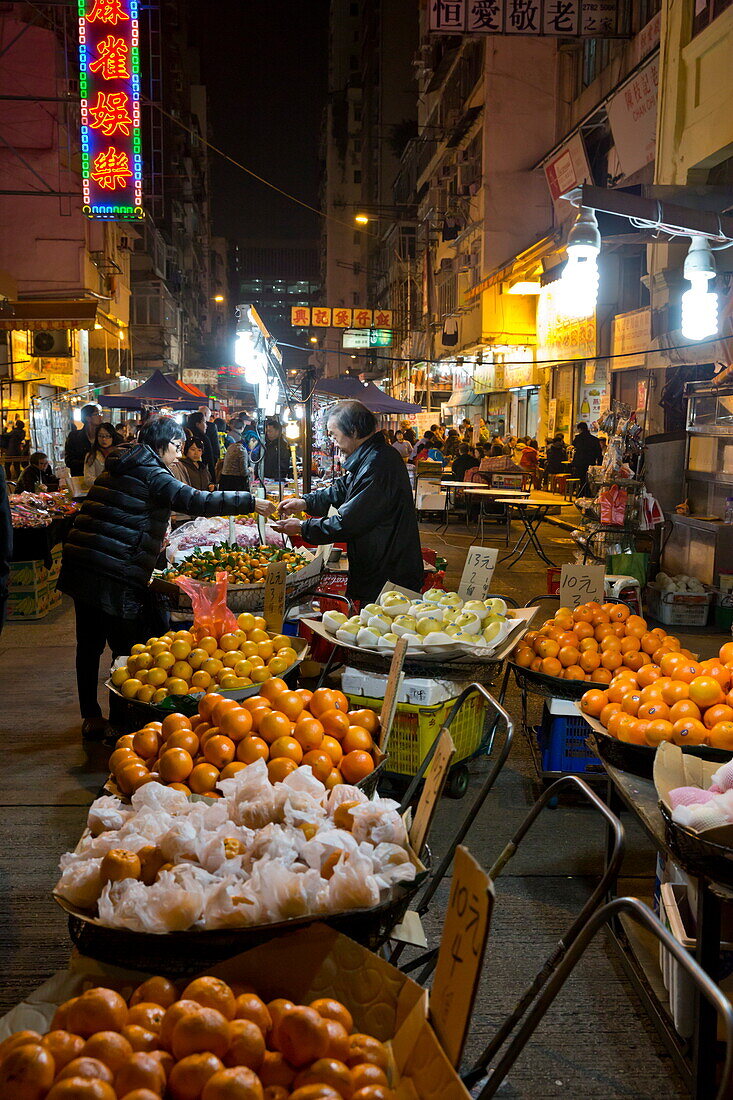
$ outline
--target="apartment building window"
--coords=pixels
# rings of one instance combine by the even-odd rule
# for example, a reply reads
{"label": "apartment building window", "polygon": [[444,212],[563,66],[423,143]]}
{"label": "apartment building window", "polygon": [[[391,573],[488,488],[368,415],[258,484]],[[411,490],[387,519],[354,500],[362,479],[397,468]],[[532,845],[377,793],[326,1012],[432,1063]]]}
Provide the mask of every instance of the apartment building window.
{"label": "apartment building window", "polygon": [[695,12],[693,20],[693,36],[699,33],[712,23],[714,19],[731,6],[733,0],[696,0],[695,5]]}
{"label": "apartment building window", "polygon": [[457,280],[452,273],[438,282],[437,287],[438,306],[439,316],[445,321],[446,318],[454,313],[457,307]]}
{"label": "apartment building window", "polygon": [[356,170],[353,174],[353,181],[356,185],[361,183],[362,174],[360,170]]}
{"label": "apartment building window", "polygon": [[580,91],[588,87],[608,65],[611,57],[611,39],[583,39],[582,63],[580,69]]}
{"label": "apartment building window", "polygon": [[633,28],[634,32],[638,32],[645,27],[648,22],[661,10],[661,0],[637,0],[636,8],[637,6],[636,19]]}

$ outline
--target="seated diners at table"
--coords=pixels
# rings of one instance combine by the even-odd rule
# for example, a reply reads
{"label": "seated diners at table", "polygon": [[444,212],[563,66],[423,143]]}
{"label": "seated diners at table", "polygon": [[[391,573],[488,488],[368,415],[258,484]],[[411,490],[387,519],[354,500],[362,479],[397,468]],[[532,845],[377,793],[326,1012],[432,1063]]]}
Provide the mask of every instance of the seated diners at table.
{"label": "seated diners at table", "polygon": [[459,445],[457,456],[453,459],[451,480],[459,482],[466,480],[466,476],[469,470],[479,465],[479,460],[466,442]]}
{"label": "seated diners at table", "polygon": [[520,467],[533,476],[535,487],[537,486],[538,467],[539,457],[538,443],[536,439],[531,439],[523,451],[520,462]]}

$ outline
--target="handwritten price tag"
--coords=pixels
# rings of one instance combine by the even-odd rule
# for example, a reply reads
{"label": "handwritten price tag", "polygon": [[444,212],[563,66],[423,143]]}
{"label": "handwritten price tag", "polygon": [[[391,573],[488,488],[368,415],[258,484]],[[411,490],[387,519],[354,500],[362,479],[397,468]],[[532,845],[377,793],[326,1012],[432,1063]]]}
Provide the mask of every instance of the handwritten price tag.
{"label": "handwritten price tag", "polygon": [[493,886],[488,876],[464,846],[456,849],[450,896],[430,999],[431,1022],[452,1065],[459,1066],[472,1012],[492,916],[494,900]]}
{"label": "handwritten price tag", "polygon": [[282,631],[285,607],[286,562],[276,562],[268,566],[265,580],[264,603],[264,617],[269,631],[277,633]]}
{"label": "handwritten price tag", "polygon": [[454,743],[448,730],[444,728],[439,735],[439,740],[428,770],[409,836],[410,844],[419,857],[428,834],[431,822],[437,808],[450,765],[456,752]]}
{"label": "handwritten price tag", "polygon": [[498,556],[498,549],[476,545],[469,548],[457,594],[463,599],[483,599],[489,594],[493,575]]}
{"label": "handwritten price tag", "polygon": [[582,604],[592,601],[603,603],[605,598],[604,585],[605,569],[603,565],[579,565],[567,564],[562,566],[560,588],[560,607],[576,608]]}

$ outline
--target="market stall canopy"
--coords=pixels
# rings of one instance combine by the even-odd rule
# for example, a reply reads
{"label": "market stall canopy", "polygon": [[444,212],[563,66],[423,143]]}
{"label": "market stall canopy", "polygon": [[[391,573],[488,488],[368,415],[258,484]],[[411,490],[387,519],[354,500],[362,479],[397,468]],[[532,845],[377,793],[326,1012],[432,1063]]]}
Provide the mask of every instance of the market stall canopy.
{"label": "market stall canopy", "polygon": [[472,387],[463,387],[454,392],[445,404],[449,407],[459,407],[473,405],[480,405],[483,401],[483,395],[476,394]]}
{"label": "market stall canopy", "polygon": [[201,398],[185,395],[185,391],[171,378],[157,369],[146,381],[136,388],[121,394],[104,395],[100,399],[104,407],[114,408],[137,409],[145,405],[165,405],[180,409],[191,409],[198,406]]}
{"label": "market stall canopy", "polygon": [[83,329],[92,330],[95,326],[99,304],[97,300],[80,299],[76,300],[25,300],[21,301],[5,300],[0,303],[0,330],[19,330],[23,331]]}
{"label": "market stall canopy", "polygon": [[421,411],[422,406],[397,400],[380,390],[373,382],[363,383],[358,378],[348,377],[329,379],[324,378],[317,383],[315,392],[318,396],[339,398],[343,400],[359,400],[374,413],[386,414],[413,415]]}

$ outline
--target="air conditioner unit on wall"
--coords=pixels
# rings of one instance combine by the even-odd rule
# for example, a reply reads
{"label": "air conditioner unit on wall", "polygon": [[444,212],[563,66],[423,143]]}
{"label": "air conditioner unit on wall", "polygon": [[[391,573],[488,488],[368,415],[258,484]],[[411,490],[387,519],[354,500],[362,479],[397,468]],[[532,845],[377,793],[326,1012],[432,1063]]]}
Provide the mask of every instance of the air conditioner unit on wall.
{"label": "air conditioner unit on wall", "polygon": [[46,329],[32,332],[29,342],[29,354],[34,356],[68,358],[72,356],[72,351],[69,331],[58,329]]}

